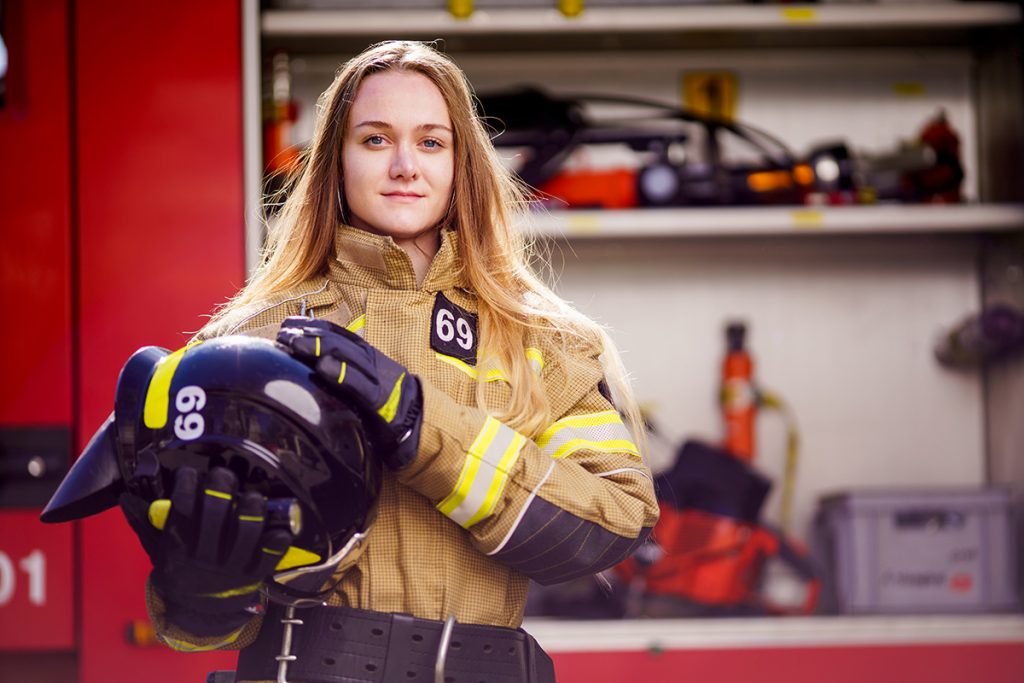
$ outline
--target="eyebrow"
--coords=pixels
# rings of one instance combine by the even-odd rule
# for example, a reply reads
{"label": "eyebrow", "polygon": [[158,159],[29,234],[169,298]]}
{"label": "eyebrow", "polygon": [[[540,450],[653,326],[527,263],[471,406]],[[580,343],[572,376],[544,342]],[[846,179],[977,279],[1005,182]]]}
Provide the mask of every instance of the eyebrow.
{"label": "eyebrow", "polygon": [[[387,122],[375,120],[369,120],[363,121],[353,126],[353,130],[360,128],[367,127],[388,130],[394,128]],[[425,131],[437,130],[438,129],[443,130],[451,134],[453,130],[449,127],[441,124],[431,123],[425,123],[416,127],[416,130]]]}

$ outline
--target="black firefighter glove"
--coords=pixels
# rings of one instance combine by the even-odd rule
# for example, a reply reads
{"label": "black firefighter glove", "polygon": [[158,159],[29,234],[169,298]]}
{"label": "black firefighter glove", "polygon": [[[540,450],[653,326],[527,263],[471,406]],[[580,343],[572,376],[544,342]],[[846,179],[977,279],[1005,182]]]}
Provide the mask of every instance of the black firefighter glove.
{"label": "black firefighter glove", "polygon": [[278,342],[288,347],[294,356],[311,366],[323,380],[343,397],[354,402],[377,456],[391,469],[399,469],[411,462],[417,454],[422,420],[422,396],[418,379],[404,367],[353,333],[328,321],[301,317],[290,317],[285,320],[277,336]]}
{"label": "black firefighter glove", "polygon": [[260,602],[260,589],[294,539],[287,529],[267,528],[264,523],[266,502],[261,495],[251,492],[236,494],[237,480],[233,472],[224,468],[214,468],[202,479],[194,468],[183,467],[177,470],[169,508],[161,530],[159,500],[152,505],[140,497],[127,493],[122,495],[119,502],[126,517],[152,561],[151,585],[165,602],[167,621],[197,636],[214,636],[232,632],[247,622]]}

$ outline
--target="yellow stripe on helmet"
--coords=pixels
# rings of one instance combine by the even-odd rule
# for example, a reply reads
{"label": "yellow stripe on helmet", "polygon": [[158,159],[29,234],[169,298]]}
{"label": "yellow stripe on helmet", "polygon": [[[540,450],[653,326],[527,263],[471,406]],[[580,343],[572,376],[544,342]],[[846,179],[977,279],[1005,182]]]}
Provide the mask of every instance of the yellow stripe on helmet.
{"label": "yellow stripe on helmet", "polygon": [[166,425],[168,417],[170,393],[170,386],[175,372],[185,353],[193,347],[201,343],[201,341],[195,341],[161,359],[157,365],[147,390],[144,406],[144,425],[151,429],[160,429]]}

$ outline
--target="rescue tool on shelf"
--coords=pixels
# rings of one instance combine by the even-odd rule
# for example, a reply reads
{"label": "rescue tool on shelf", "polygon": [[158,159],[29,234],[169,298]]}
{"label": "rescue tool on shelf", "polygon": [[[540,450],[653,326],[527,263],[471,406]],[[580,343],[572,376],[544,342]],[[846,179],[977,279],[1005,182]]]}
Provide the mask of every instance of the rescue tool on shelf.
{"label": "rescue tool on shelf", "polygon": [[[721,118],[655,100],[599,94],[551,94],[535,86],[529,85],[479,95],[482,112],[496,123],[495,147],[517,150],[514,166],[523,181],[537,190],[537,199],[556,208],[606,208],[761,205],[844,205],[883,202],[960,202],[963,177],[959,137],[941,110],[912,139],[880,152],[859,153],[841,138],[816,144],[804,154],[796,153],[780,139],[750,123]],[[628,149],[629,155],[607,153],[612,147]]]}

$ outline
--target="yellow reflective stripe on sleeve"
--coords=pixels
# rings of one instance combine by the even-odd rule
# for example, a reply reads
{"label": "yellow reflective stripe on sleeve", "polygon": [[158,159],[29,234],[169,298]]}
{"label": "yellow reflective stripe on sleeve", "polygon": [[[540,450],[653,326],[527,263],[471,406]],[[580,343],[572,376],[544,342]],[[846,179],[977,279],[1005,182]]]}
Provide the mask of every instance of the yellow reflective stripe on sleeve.
{"label": "yellow reflective stripe on sleeve", "polygon": [[518,459],[526,440],[524,436],[489,416],[468,452],[458,480],[451,494],[437,505],[437,509],[464,528],[468,528],[492,514],[507,482],[509,474]]}
{"label": "yellow reflective stripe on sleeve", "polygon": [[401,386],[406,374],[403,372],[396,382],[386,403],[378,410],[378,414],[385,419],[386,422],[390,424],[395,417],[401,396]]}
{"label": "yellow reflective stripe on sleeve", "polygon": [[536,443],[543,452],[553,458],[561,458],[580,450],[622,453],[638,457],[640,454],[619,414],[613,410],[596,413],[570,416],[557,421],[542,433]]}
{"label": "yellow reflective stripe on sleeve", "polygon": [[470,448],[455,486],[452,492],[436,506],[439,511],[450,517],[455,509],[464,501],[476,476],[481,460],[480,453],[485,452],[493,440],[501,423],[489,416]]}
{"label": "yellow reflective stripe on sleeve", "polygon": [[[514,433],[513,439],[502,454],[482,503],[475,514],[462,524],[463,528],[468,528],[492,514],[508,480],[511,468],[518,459],[521,451],[526,441],[526,437],[509,429]],[[467,498],[467,503],[472,499]]]}
{"label": "yellow reflective stripe on sleeve", "polygon": [[320,357],[321,353],[321,340],[318,335],[315,339],[315,357]]}
{"label": "yellow reflective stripe on sleeve", "polygon": [[262,522],[265,518],[261,516],[243,515],[238,516],[239,521],[252,522]]}
{"label": "yellow reflective stripe on sleeve", "polygon": [[170,385],[177,367],[185,353],[191,348],[201,343],[200,340],[187,345],[163,358],[158,362],[147,389],[144,405],[144,425],[151,429],[159,429],[165,426],[168,418]]}
{"label": "yellow reflective stripe on sleeve", "polygon": [[228,493],[216,490],[210,489],[204,489],[204,493],[207,495],[227,500],[231,500],[232,495]]}
{"label": "yellow reflective stripe on sleeve", "polygon": [[159,639],[169,647],[180,652],[202,652],[216,650],[222,648],[235,642],[241,634],[244,626],[226,636],[222,639],[213,643],[199,645],[176,639],[166,635],[160,635]]}
{"label": "yellow reflective stripe on sleeve", "polygon": [[347,362],[342,362],[341,368],[337,382],[338,384],[342,384],[347,371]]}
{"label": "yellow reflective stripe on sleeve", "polygon": [[354,333],[360,334],[365,326],[366,322],[366,315],[362,314],[346,325],[346,329]]}

